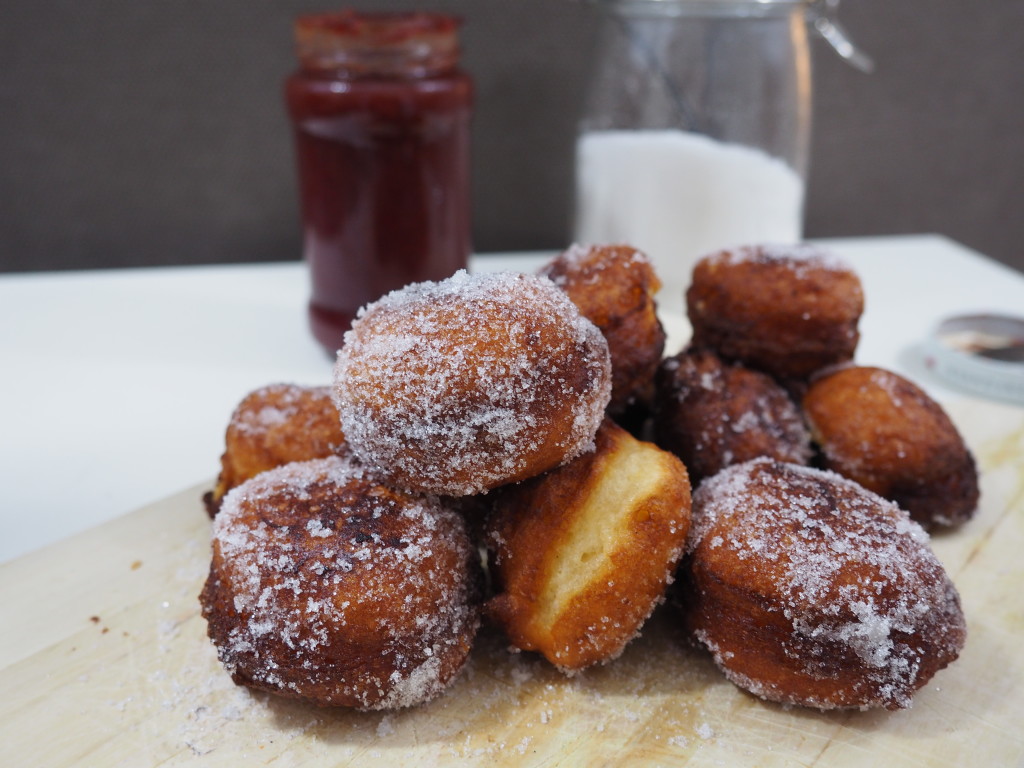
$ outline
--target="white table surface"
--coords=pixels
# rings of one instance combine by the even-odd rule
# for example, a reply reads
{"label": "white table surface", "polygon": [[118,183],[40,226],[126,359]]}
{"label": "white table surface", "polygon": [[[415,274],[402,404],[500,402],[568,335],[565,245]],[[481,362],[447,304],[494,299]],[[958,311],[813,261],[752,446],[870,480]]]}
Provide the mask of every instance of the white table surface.
{"label": "white table surface", "polygon": [[[320,385],[329,381],[331,361],[310,336],[305,322],[309,280],[303,263],[159,268],[104,271],[0,275],[0,525],[0,561],[5,561],[216,476],[226,423],[237,402],[249,391],[273,381]],[[963,312],[1000,311],[1024,316],[1024,275],[937,235],[821,241],[850,262],[862,279],[867,300],[857,361],[894,370],[914,379],[941,400],[963,396],[932,377],[922,364],[917,347],[942,317]],[[506,254],[475,257],[471,269],[535,269],[547,256]],[[666,316],[672,353],[688,339],[688,326],[681,317]]]}

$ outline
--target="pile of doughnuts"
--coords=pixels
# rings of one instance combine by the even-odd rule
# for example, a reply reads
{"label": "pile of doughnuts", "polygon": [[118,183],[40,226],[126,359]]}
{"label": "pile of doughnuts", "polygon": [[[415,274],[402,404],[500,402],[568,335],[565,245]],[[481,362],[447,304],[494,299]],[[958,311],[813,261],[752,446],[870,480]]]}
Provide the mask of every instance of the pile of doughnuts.
{"label": "pile of doughnuts", "polygon": [[467,662],[482,623],[502,632],[513,650],[539,653],[567,675],[616,659],[665,599],[732,682],[766,699],[820,708],[908,706],[913,693],[956,657],[966,637],[958,597],[918,523],[949,526],[966,521],[977,502],[977,470],[953,423],[919,388],[889,372],[852,366],[864,296],[856,276],[835,258],[807,247],[742,249],[710,255],[699,263],[686,299],[694,337],[683,351],[665,358],[665,335],[653,300],[660,283],[645,255],[627,246],[573,246],[534,274],[458,272],[448,280],[410,285],[363,307],[344,339],[329,388],[272,384],[244,398],[230,419],[219,481],[203,499],[213,520],[213,562],[199,601],[220,660],[237,683],[326,706],[391,709],[423,704],[444,692]]}
{"label": "pile of doughnuts", "polygon": [[697,262],[685,300],[693,332],[688,348],[663,362],[656,378],[655,422],[658,443],[682,456],[697,483],[732,464],[761,456],[830,469],[897,503],[926,528],[952,527],[968,520],[977,508],[979,494],[975,461],[955,426],[939,405],[915,384],[892,372],[853,364],[864,297],[859,279],[845,262],[813,245],[788,247],[766,246],[739,248],[714,253]]}
{"label": "pile of doughnuts", "polygon": [[[664,596],[684,550],[689,527],[690,488],[685,467],[674,455],[619,428],[605,416],[614,391],[612,357],[605,336],[549,277],[514,273],[470,275],[461,271],[445,281],[410,285],[363,308],[339,351],[329,397],[322,388],[274,385],[247,395],[230,419],[218,485],[205,499],[213,518],[213,560],[200,603],[220,659],[237,683],[328,706],[389,709],[429,702],[451,683],[468,658],[482,615],[506,630],[513,645],[541,653],[568,673],[619,655]],[[640,292],[604,316],[648,312],[628,322],[658,345],[644,362],[643,387],[649,391],[664,337],[653,311],[654,280],[648,263],[629,254]],[[480,549],[489,549],[491,592],[485,594]],[[616,278],[615,284],[632,293],[632,283]],[[634,399],[621,387],[623,404]]]}

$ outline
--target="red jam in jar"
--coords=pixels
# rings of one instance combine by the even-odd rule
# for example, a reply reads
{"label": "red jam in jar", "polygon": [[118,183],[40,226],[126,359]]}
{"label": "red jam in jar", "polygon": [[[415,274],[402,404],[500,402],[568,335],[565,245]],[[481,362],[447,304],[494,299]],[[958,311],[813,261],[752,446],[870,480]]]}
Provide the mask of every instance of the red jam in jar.
{"label": "red jam in jar", "polygon": [[359,307],[389,291],[412,282],[443,279],[466,265],[470,249],[469,146],[472,82],[459,68],[458,20],[446,15],[420,12],[374,13],[347,11],[298,17],[294,26],[300,67],[286,82],[286,100],[294,129],[300,191],[304,255],[312,275],[312,293],[309,310],[313,334],[331,353],[338,349]]}

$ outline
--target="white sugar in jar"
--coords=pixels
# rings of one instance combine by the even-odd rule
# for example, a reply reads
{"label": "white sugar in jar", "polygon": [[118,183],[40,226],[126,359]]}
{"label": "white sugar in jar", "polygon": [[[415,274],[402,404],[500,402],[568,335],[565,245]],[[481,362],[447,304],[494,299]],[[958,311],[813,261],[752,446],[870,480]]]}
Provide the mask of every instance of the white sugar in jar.
{"label": "white sugar in jar", "polygon": [[664,286],[658,300],[664,307],[679,308],[695,262],[709,252],[736,245],[797,242],[803,237],[804,190],[810,139],[811,82],[808,28],[814,29],[854,65],[867,70],[871,62],[849,43],[834,19],[839,0],[591,0],[601,10],[595,64],[577,142],[574,240],[584,244],[623,243],[647,252]]}
{"label": "white sugar in jar", "polygon": [[793,242],[801,239],[804,183],[800,175],[783,160],[754,147],[723,142],[700,134],[678,130],[608,130],[582,133],[577,143],[577,199],[576,240],[589,243],[628,243],[649,254],[665,287],[677,288],[688,284],[694,263],[700,256],[722,247],[760,242]]}

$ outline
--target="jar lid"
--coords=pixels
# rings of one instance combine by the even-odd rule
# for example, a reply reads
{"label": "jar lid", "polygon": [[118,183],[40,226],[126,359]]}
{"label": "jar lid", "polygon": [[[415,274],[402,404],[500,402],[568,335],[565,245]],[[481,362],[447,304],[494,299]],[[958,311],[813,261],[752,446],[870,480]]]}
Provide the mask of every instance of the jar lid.
{"label": "jar lid", "polygon": [[838,20],[839,0],[592,0],[598,4],[633,14],[669,17],[705,16],[746,18],[790,14],[802,6],[808,25],[845,61],[862,72],[869,73],[873,71],[874,64],[871,58],[853,43]]}
{"label": "jar lid", "polygon": [[977,314],[951,317],[940,323],[925,345],[925,365],[939,376],[952,384],[976,394],[995,399],[1024,403],[1024,319],[1000,315]]}
{"label": "jar lid", "polygon": [[649,6],[653,8],[659,7],[664,9],[670,6],[688,7],[692,8],[730,6],[742,7],[773,6],[793,6],[810,5],[821,0],[593,0],[600,4],[638,7]]}
{"label": "jar lid", "polygon": [[294,33],[298,56],[305,67],[323,70],[341,70],[354,74],[382,74],[405,73],[422,74],[449,68],[458,57],[458,29],[461,21],[456,17],[440,13],[412,11],[400,12],[373,12],[346,10],[342,11],[300,15],[294,21]]}

